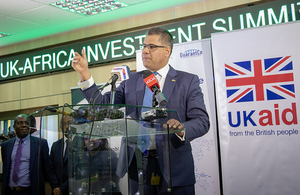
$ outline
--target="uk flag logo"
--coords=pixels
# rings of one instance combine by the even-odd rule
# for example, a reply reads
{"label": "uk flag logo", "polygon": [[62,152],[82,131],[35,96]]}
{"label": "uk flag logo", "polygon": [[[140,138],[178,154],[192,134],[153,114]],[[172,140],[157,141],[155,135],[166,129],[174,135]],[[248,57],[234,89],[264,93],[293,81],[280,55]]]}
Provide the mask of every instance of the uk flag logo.
{"label": "uk flag logo", "polygon": [[226,87],[227,93],[227,97],[228,103],[263,101],[270,100],[295,99],[295,91],[293,71],[293,61],[291,60],[291,56],[286,56],[284,57],[280,57],[264,59],[260,59],[251,61],[247,61],[235,62],[231,64],[225,64]]}

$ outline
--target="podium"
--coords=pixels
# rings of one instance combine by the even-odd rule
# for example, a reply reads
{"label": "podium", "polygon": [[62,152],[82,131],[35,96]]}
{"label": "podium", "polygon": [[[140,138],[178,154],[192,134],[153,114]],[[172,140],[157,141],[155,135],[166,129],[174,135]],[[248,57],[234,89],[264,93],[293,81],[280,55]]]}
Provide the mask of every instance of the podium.
{"label": "podium", "polygon": [[[84,195],[90,194],[97,195],[126,195],[132,194],[141,195],[148,194],[152,191],[158,188],[166,190],[166,194],[172,194],[173,190],[172,187],[171,170],[170,135],[175,133],[184,131],[184,129],[176,130],[170,130],[166,122],[170,119],[175,119],[181,122],[177,112],[163,108],[155,108],[127,105],[98,104],[94,105],[87,104],[85,105],[66,105],[62,107],[48,107],[34,114],[36,116],[57,114],[60,122],[63,116],[69,116],[68,124],[60,124],[59,127],[67,126],[68,147],[67,152],[68,164],[69,194]],[[147,111],[141,113],[142,109]]]}

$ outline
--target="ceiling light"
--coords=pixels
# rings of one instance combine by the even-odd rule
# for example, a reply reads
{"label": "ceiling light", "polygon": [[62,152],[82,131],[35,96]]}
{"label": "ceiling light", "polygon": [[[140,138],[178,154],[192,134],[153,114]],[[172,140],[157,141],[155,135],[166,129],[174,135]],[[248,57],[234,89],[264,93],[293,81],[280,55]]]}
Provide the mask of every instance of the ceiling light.
{"label": "ceiling light", "polygon": [[82,15],[87,15],[85,16],[93,15],[104,12],[118,9],[124,7],[128,6],[128,5],[119,1],[113,0],[63,0],[52,3],[51,4],[51,5],[65,10],[70,11],[74,13],[78,13]]}
{"label": "ceiling light", "polygon": [[6,33],[1,32],[0,33],[0,38],[7,36],[11,35]]}

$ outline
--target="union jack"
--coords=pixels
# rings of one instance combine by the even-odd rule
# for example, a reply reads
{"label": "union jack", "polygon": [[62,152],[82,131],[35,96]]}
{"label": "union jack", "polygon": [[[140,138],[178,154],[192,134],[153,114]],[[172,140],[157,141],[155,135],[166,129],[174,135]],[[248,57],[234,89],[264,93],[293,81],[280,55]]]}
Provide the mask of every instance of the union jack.
{"label": "union jack", "polygon": [[293,71],[293,61],[291,60],[291,56],[286,56],[284,57],[280,57],[264,59],[260,59],[251,61],[247,61],[235,62],[231,64],[225,64],[225,73],[226,79],[227,97],[228,103],[257,101],[276,100],[284,99],[295,98],[295,91]]}

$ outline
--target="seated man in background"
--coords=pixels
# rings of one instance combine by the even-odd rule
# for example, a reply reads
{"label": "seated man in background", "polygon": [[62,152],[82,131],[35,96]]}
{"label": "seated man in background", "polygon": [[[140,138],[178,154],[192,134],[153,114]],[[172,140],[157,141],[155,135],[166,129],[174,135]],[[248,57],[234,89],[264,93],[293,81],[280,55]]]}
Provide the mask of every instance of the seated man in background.
{"label": "seated man in background", "polygon": [[[72,145],[72,159],[74,163],[73,171],[74,171],[73,185],[71,190],[69,191],[75,194],[88,194],[89,190],[91,194],[102,194],[119,195],[121,194],[120,190],[119,185],[120,178],[116,175],[116,171],[118,159],[116,152],[109,146],[109,138],[96,138],[94,137],[89,139],[87,134],[83,134],[78,136],[75,136]],[[89,187],[87,181],[91,182]],[[85,185],[81,185],[84,183]]]}
{"label": "seated man in background", "polygon": [[[85,153],[86,165],[88,165],[91,159],[90,166],[86,168],[91,169],[91,173],[90,177],[94,178],[94,191],[99,191],[106,192],[112,195],[116,195],[120,194],[119,183],[119,178],[116,174],[117,165],[118,159],[117,154],[110,148],[108,138],[96,139],[92,139],[88,140],[88,138],[84,138],[84,143],[86,147],[87,151]],[[91,158],[88,158],[90,154]]]}

